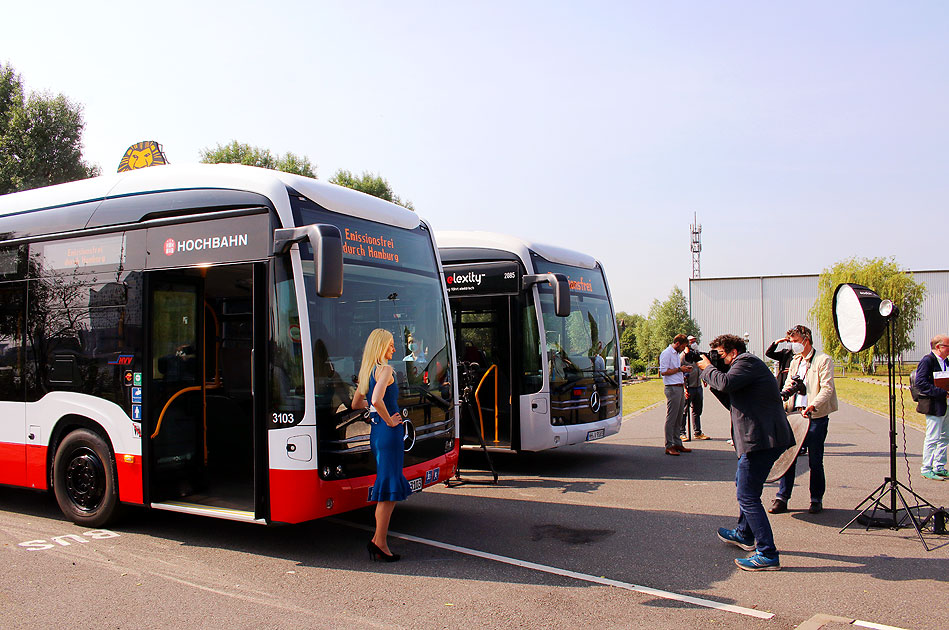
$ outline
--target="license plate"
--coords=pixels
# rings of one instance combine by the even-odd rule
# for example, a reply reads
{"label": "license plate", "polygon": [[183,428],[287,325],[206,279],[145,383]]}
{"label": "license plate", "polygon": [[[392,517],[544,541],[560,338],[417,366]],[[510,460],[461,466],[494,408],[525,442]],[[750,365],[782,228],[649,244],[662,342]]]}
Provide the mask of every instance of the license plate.
{"label": "license plate", "polygon": [[596,429],[598,430],[589,431],[586,437],[586,441],[591,441],[603,438],[605,435],[605,429]]}
{"label": "license plate", "polygon": [[421,477],[409,480],[410,489],[415,493],[422,491],[423,481]]}

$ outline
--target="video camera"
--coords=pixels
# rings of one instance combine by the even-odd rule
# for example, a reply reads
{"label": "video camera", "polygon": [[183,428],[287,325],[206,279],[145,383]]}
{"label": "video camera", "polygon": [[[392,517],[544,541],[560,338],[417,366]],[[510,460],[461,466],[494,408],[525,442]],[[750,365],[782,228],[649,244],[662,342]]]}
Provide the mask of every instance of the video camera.
{"label": "video camera", "polygon": [[794,374],[784,388],[780,393],[781,398],[786,401],[793,396],[800,394],[806,394],[806,386],[802,377]]}
{"label": "video camera", "polygon": [[702,355],[706,356],[711,364],[720,371],[727,371],[729,366],[725,364],[721,355],[715,350],[711,350],[701,353],[691,348],[687,348],[683,356],[684,360],[691,363],[696,363],[701,359]]}
{"label": "video camera", "polygon": [[462,389],[467,388],[473,388],[477,385],[479,364],[475,362],[460,361],[458,365],[459,379]]}

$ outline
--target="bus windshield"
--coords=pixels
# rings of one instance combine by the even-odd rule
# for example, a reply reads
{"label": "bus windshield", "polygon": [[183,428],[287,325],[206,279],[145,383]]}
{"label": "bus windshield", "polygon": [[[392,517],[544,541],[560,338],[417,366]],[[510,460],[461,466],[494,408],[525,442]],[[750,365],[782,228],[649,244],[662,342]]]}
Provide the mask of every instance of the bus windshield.
{"label": "bus windshield", "polygon": [[[393,334],[396,351],[390,363],[395,370],[401,398],[433,395],[450,400],[450,353],[443,305],[444,299],[438,276],[346,263],[344,267],[344,295],[337,300],[308,299],[310,325],[313,338],[317,399],[317,407],[335,410],[340,405],[350,402],[355,390],[365,342],[373,328],[384,328]],[[304,261],[304,281],[308,288],[314,286],[312,261]]]}
{"label": "bus windshield", "polygon": [[399,392],[399,407],[406,412],[415,433],[414,444],[405,453],[406,466],[442,455],[450,449],[449,442],[454,436],[452,368],[444,290],[435,259],[433,242],[425,225],[410,230],[341,215],[316,208],[299,208],[299,222],[337,225],[344,239],[344,281],[342,297],[334,299],[320,298],[315,294],[314,265],[308,246],[301,250],[313,360],[315,396],[321,470],[332,469],[334,477],[353,477],[375,471],[368,440],[369,428],[362,414],[349,409],[356,390],[365,342],[373,329],[384,328],[393,334],[396,350],[390,365],[394,366]]}
{"label": "bus windshield", "polygon": [[552,263],[535,254],[532,258],[537,273],[564,273],[570,282],[571,311],[568,317],[563,318],[555,316],[553,293],[548,284],[539,284],[540,302],[546,336],[546,354],[550,370],[551,392],[567,387],[579,379],[593,377],[596,383],[614,386],[618,383],[618,350],[615,335],[614,316],[606,289],[606,285],[601,268],[587,269]]}

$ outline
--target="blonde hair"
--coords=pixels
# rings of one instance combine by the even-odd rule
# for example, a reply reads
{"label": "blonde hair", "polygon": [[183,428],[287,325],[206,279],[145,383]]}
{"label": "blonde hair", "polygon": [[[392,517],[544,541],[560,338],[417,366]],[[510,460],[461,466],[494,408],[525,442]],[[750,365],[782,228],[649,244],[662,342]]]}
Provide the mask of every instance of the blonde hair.
{"label": "blonde hair", "polygon": [[386,354],[389,344],[395,341],[391,332],[381,328],[372,330],[365,345],[357,383],[357,391],[368,397],[369,383],[370,377],[375,367],[387,364]]}

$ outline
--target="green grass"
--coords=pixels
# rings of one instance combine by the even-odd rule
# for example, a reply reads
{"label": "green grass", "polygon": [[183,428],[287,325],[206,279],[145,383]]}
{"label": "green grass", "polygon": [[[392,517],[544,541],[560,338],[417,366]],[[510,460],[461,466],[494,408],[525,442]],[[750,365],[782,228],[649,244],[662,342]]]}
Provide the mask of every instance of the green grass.
{"label": "green grass", "polygon": [[[889,416],[889,407],[888,390],[885,379],[879,384],[869,383],[847,378],[836,377],[835,382],[838,398],[856,406],[874,411],[885,416]],[[923,417],[915,411],[916,405],[907,390],[902,390],[902,410],[906,420],[910,424],[920,427],[924,425]],[[901,416],[901,393],[897,389],[896,396],[896,416],[898,420]]]}
{"label": "green grass", "polygon": [[[860,407],[888,416],[889,412],[888,392],[885,379],[881,381],[882,385],[859,381],[849,377],[835,377],[835,384],[839,399]],[[632,413],[664,400],[664,393],[662,379],[652,378],[645,382],[623,386],[623,416]],[[904,389],[902,405],[907,423],[920,427],[924,426],[924,420],[915,410],[915,405],[908,392]],[[897,420],[901,417],[900,391],[897,391],[896,404]]]}
{"label": "green grass", "polygon": [[632,384],[623,386],[623,416],[638,411],[656,403],[665,400],[663,385],[661,378],[653,378],[641,383]]}

